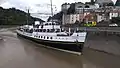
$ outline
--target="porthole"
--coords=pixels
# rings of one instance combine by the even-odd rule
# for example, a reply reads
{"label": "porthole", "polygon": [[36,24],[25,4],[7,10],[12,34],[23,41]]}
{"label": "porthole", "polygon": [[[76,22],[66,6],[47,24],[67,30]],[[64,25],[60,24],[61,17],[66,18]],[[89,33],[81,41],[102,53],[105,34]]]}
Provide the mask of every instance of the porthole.
{"label": "porthole", "polygon": [[46,38],[49,39],[49,37]]}
{"label": "porthole", "polygon": [[52,37],[49,38],[52,39]]}

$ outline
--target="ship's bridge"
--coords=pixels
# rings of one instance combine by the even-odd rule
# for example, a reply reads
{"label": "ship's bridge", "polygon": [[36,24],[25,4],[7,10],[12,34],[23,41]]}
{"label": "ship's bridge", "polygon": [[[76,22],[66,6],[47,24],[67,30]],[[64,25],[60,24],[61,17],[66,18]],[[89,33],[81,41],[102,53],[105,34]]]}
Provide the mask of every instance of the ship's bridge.
{"label": "ship's bridge", "polygon": [[43,24],[39,26],[39,29],[54,29],[52,28],[56,29],[60,29],[60,25],[56,24],[58,23],[52,22],[44,22]]}

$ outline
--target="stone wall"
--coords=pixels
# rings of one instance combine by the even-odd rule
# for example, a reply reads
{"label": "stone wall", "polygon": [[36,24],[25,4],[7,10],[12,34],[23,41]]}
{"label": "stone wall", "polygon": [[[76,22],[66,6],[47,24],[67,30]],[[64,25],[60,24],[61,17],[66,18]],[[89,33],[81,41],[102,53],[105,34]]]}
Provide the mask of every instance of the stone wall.
{"label": "stone wall", "polygon": [[89,32],[87,36],[87,38],[84,46],[87,47],[97,50],[109,53],[116,55],[120,55],[120,36],[115,34],[103,32]]}

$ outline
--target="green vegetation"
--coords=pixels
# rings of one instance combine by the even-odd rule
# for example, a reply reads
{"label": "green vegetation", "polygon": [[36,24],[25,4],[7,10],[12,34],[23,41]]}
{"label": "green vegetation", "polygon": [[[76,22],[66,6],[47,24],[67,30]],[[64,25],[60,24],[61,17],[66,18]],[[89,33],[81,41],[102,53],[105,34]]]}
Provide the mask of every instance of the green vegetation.
{"label": "green vegetation", "polygon": [[29,14],[25,13],[25,12],[14,8],[4,9],[1,7],[0,8],[0,25],[20,25],[27,24],[26,21],[27,23],[27,18],[29,20],[28,24],[33,24],[35,22],[33,21],[39,20],[37,21],[43,22],[43,20],[36,18],[35,18],[31,16],[28,17]]}
{"label": "green vegetation", "polygon": [[120,6],[120,1],[118,0],[117,0],[115,6]]}
{"label": "green vegetation", "polygon": [[75,3],[73,3],[69,6],[71,7],[67,10],[67,14],[74,14],[75,12]]}
{"label": "green vegetation", "polygon": [[60,12],[56,14],[52,17],[51,16],[46,20],[49,21],[52,19],[55,19],[59,21],[59,22],[57,23],[62,24],[62,20],[63,12],[61,10]]}

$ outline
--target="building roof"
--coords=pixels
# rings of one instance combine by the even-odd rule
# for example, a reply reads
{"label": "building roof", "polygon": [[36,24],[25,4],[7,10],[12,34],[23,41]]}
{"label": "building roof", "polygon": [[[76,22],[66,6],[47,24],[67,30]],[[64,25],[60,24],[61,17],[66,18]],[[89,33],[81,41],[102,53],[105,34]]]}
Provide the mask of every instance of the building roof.
{"label": "building roof", "polygon": [[63,3],[62,6],[65,5],[70,5],[70,3]]}

